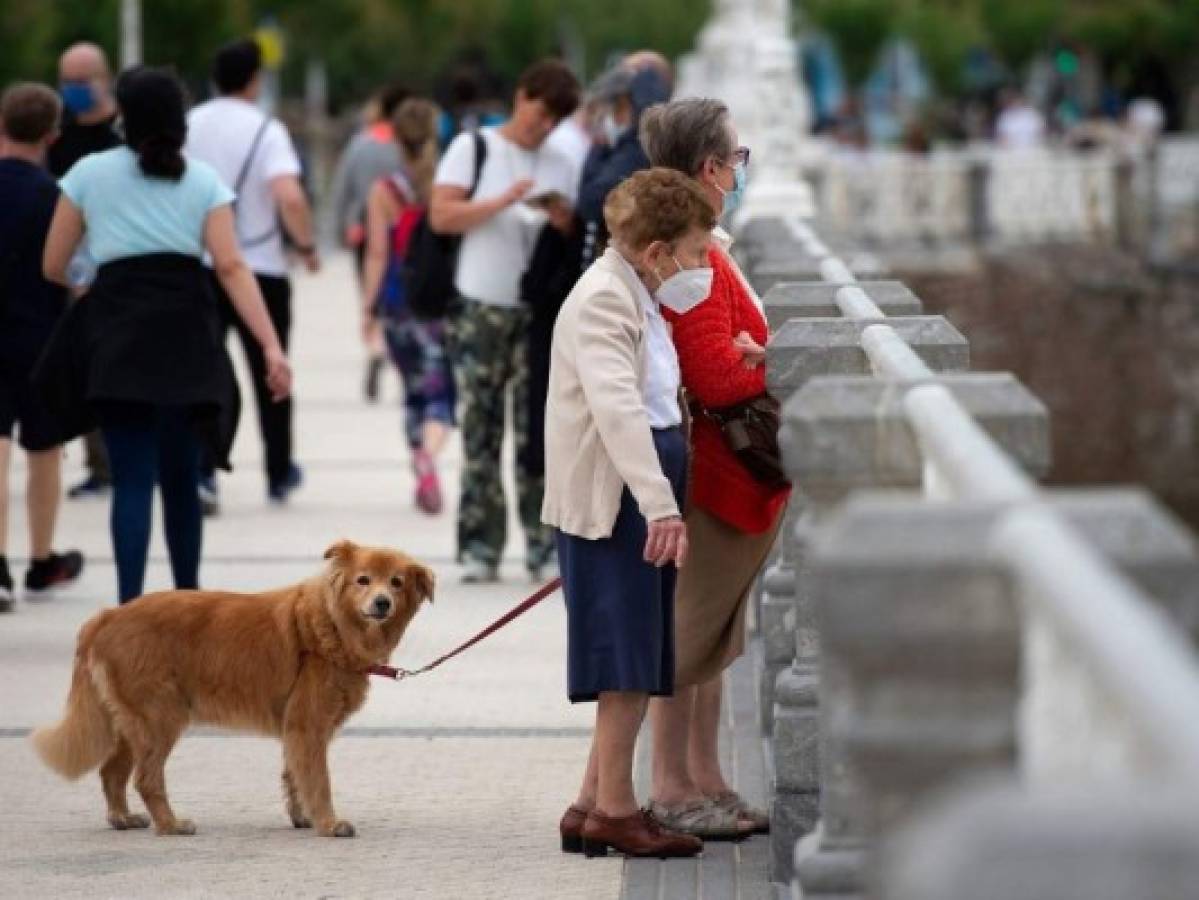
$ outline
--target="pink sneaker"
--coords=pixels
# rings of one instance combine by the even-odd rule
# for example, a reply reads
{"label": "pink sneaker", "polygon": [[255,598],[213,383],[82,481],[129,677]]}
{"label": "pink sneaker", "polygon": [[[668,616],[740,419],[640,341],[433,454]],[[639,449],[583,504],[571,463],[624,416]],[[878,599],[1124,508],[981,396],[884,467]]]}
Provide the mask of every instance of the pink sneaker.
{"label": "pink sneaker", "polygon": [[415,498],[416,505],[424,512],[431,515],[435,515],[441,512],[443,505],[439,481],[435,464],[427,452],[422,449],[414,451],[413,462],[414,472],[417,479]]}

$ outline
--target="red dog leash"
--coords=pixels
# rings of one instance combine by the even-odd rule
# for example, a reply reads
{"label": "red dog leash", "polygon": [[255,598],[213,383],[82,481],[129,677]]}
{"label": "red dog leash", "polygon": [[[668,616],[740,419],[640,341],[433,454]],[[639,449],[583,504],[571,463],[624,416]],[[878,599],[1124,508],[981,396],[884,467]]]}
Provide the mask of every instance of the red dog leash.
{"label": "red dog leash", "polygon": [[389,678],[397,681],[429,672],[483,640],[525,613],[559,589],[563,581],[558,577],[548,583],[492,624],[460,646],[423,667],[416,670],[409,670],[380,664],[369,667],[366,671],[371,674]]}

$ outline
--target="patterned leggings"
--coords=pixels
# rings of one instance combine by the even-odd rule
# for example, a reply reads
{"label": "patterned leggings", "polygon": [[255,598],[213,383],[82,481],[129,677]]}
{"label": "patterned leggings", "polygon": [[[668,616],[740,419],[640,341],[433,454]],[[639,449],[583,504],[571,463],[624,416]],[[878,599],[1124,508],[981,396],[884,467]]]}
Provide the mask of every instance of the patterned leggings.
{"label": "patterned leggings", "polygon": [[414,449],[421,447],[423,426],[428,421],[440,422],[450,426],[454,425],[455,389],[453,375],[446,349],[445,325],[441,320],[421,321],[406,313],[384,319],[384,333],[389,353],[403,380],[405,396],[405,432],[410,446]]}

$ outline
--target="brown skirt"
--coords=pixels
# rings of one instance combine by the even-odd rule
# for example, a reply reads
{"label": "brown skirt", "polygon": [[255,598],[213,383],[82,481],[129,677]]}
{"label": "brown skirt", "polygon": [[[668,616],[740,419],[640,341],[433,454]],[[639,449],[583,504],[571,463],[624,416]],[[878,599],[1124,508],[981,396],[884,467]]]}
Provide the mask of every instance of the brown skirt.
{"label": "brown skirt", "polygon": [[690,547],[686,564],[679,572],[675,600],[676,687],[700,684],[715,678],[744,652],[747,603],[751,588],[773,545],[783,517],[782,510],[771,528],[759,534],[744,533],[699,508],[690,507],[685,514]]}

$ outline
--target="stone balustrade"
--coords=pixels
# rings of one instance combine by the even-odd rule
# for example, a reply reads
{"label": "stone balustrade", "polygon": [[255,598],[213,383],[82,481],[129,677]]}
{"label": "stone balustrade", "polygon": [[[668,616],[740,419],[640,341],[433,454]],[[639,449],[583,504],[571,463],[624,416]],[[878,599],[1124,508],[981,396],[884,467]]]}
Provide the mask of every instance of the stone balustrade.
{"label": "stone balustrade", "polygon": [[[776,553],[757,599],[763,719],[771,740],[775,792],[772,810],[773,874],[802,898],[998,898],[1183,897],[1167,889],[1199,875],[1199,855],[1172,856],[1194,848],[1199,814],[1194,774],[1199,773],[1199,668],[1192,645],[1199,632],[1199,560],[1192,537],[1145,493],[1131,489],[1043,491],[1035,483],[1049,468],[1049,420],[1044,406],[1008,373],[970,373],[967,339],[941,317],[922,315],[920,301],[895,282],[863,281],[802,222],[758,222],[738,250],[752,280],[755,265],[802,274],[804,283],[775,282],[764,298],[774,333],[768,352],[768,384],[785,405],[782,444],[796,490]],[[1121,861],[1160,892],[1123,892],[1106,881],[1105,839]],[[1073,879],[1047,863],[1046,845],[1091,868]],[[1104,803],[1125,796],[1143,834],[1122,833],[1119,809]],[[1003,776],[1001,784],[958,788],[980,775]],[[972,879],[963,859],[975,860],[987,877]],[[1169,861],[1155,876],[1154,853]],[[1185,820],[1189,836],[1170,830]],[[1001,849],[988,857],[988,836]]]}

